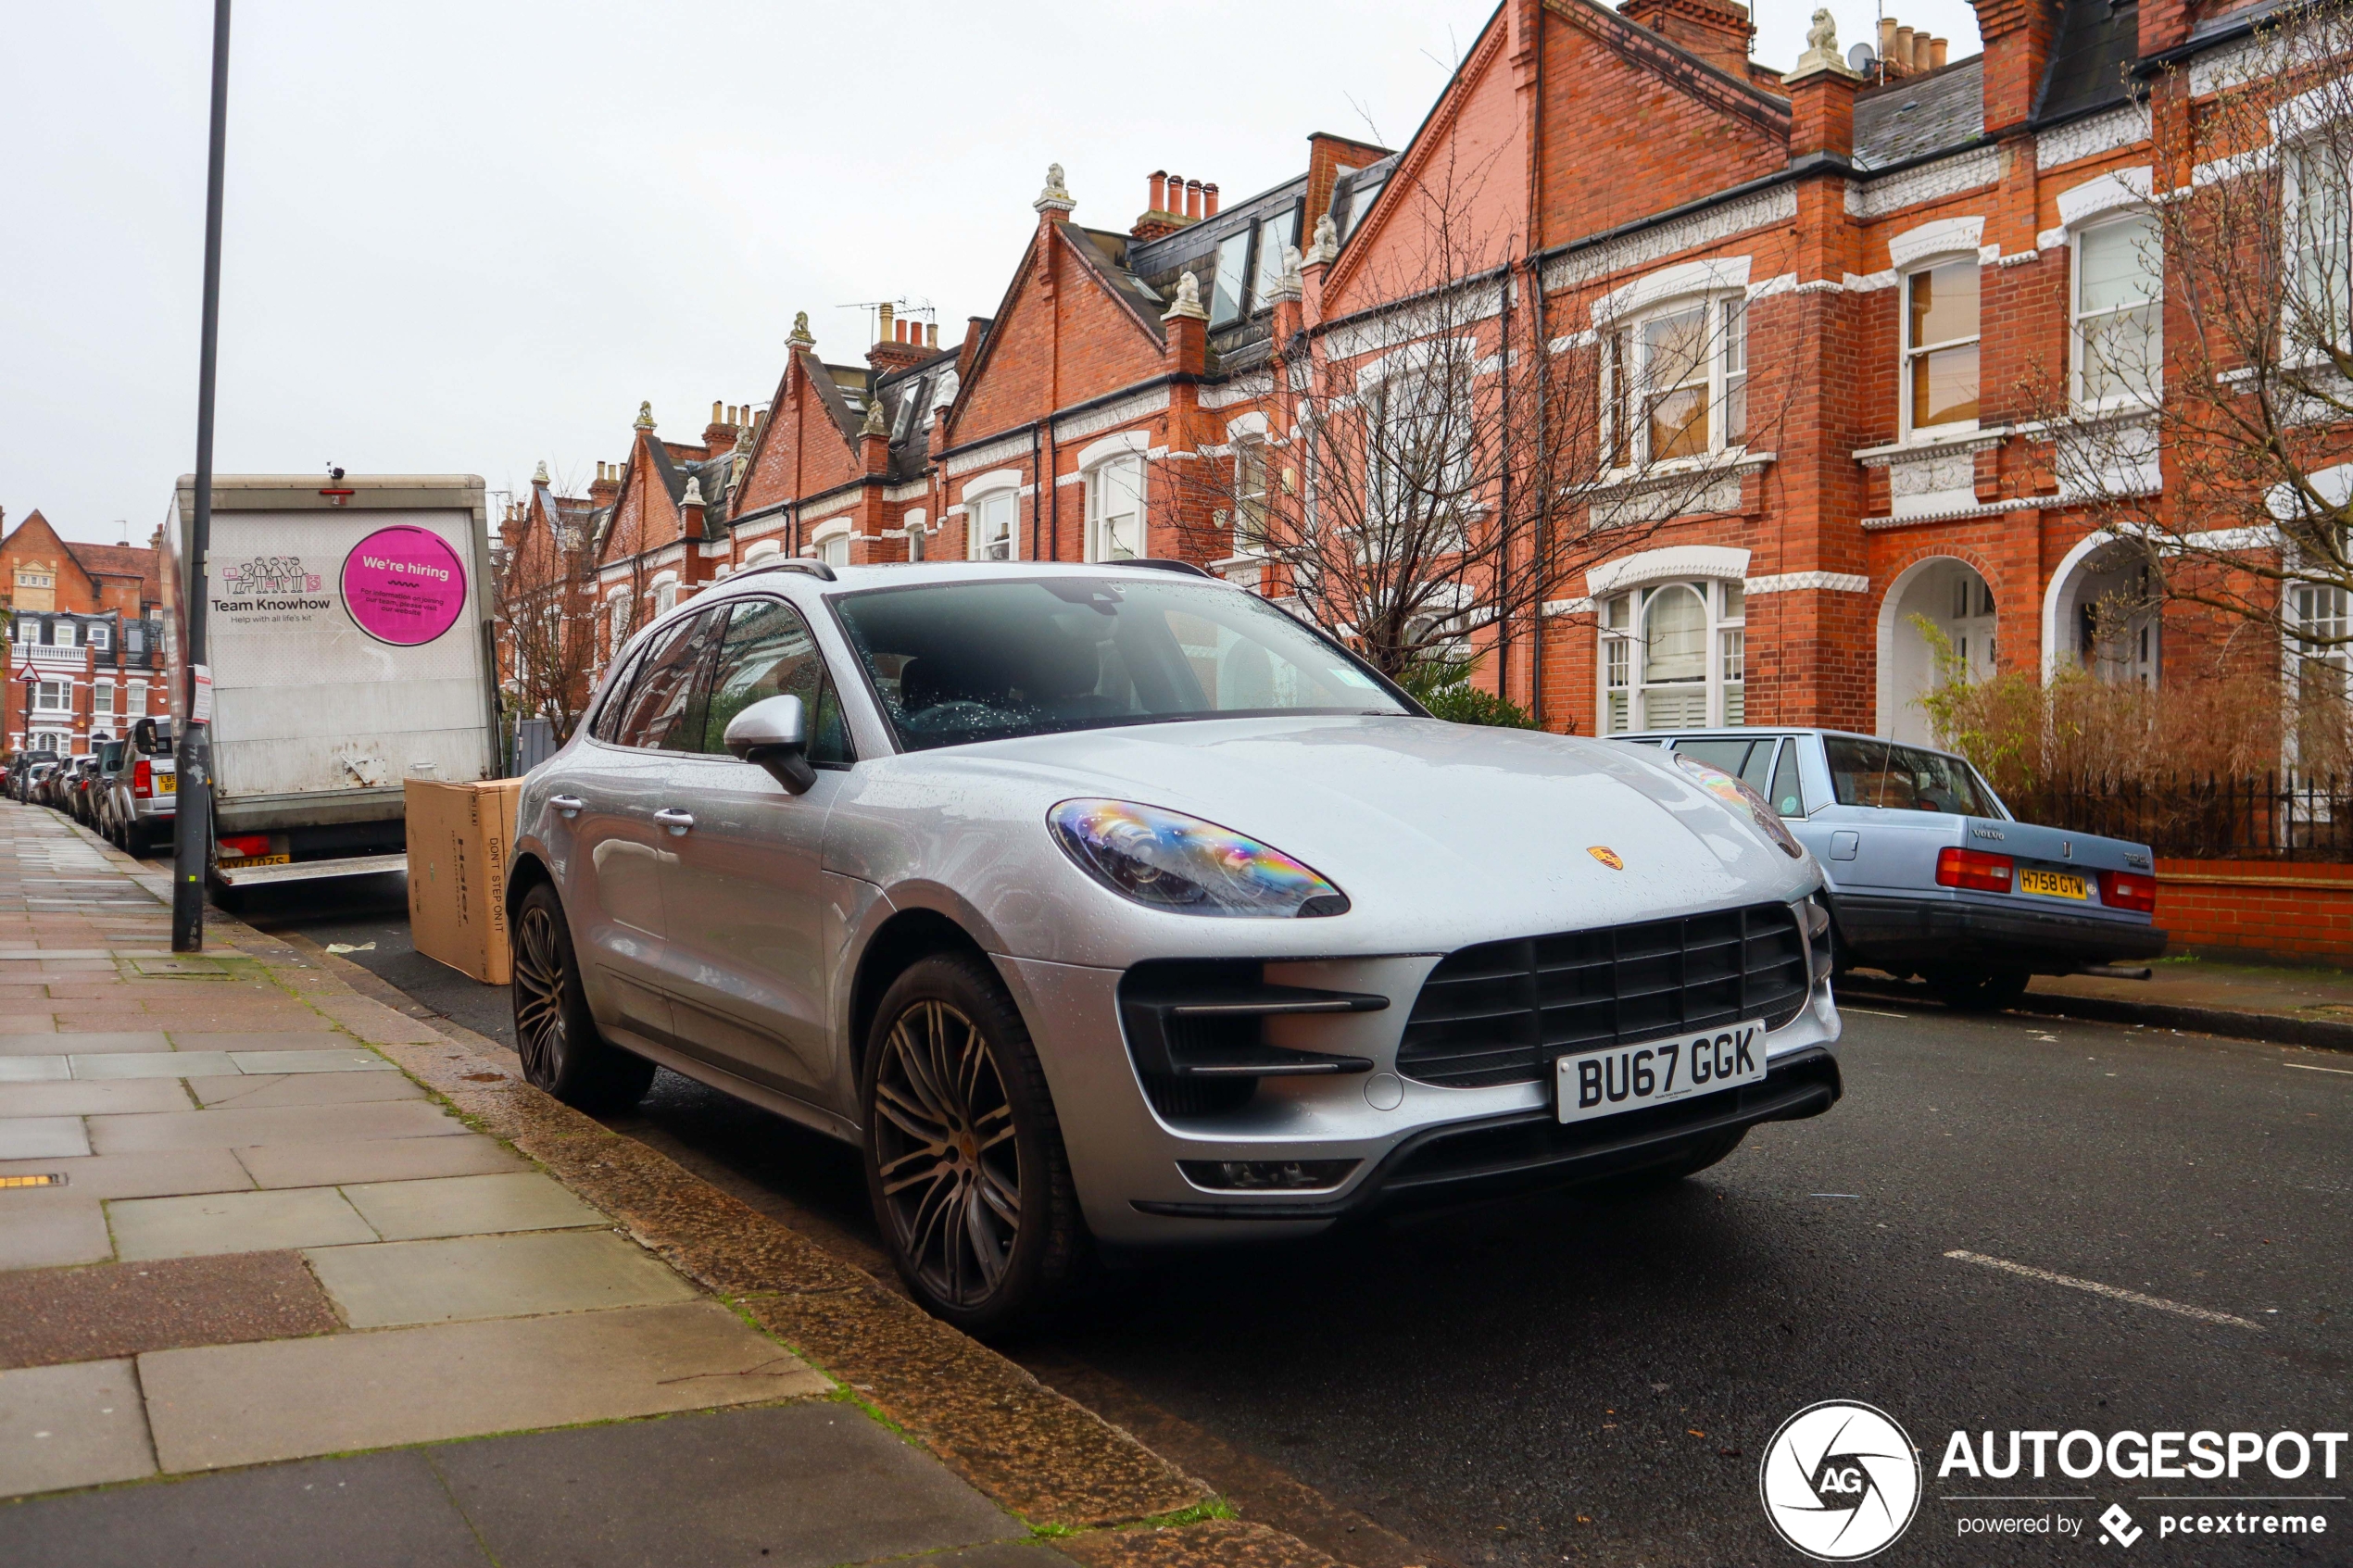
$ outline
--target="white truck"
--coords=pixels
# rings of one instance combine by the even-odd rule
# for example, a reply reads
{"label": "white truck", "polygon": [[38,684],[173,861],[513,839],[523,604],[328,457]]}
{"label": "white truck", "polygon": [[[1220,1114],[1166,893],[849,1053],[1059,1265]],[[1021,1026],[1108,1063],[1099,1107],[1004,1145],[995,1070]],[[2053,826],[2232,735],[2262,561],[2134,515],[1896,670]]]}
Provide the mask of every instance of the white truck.
{"label": "white truck", "polygon": [[174,717],[185,721],[187,602],[194,592],[206,596],[208,684],[195,700],[208,705],[214,797],[210,874],[224,888],[406,870],[405,778],[476,782],[501,772],[488,530],[484,482],[475,476],[215,476],[207,560],[192,560],[195,477],[179,480],[162,566]]}

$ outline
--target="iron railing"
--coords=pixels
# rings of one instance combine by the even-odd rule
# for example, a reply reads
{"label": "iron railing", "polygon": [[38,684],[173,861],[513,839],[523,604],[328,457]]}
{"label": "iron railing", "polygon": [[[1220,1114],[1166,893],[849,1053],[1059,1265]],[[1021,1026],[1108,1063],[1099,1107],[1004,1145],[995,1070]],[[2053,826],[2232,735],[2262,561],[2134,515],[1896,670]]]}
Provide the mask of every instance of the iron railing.
{"label": "iron railing", "polygon": [[2006,805],[2022,821],[2148,844],[2158,857],[2353,863],[2353,778],[2281,772],[2244,776],[2166,774],[2137,781],[2051,780],[2005,797]]}

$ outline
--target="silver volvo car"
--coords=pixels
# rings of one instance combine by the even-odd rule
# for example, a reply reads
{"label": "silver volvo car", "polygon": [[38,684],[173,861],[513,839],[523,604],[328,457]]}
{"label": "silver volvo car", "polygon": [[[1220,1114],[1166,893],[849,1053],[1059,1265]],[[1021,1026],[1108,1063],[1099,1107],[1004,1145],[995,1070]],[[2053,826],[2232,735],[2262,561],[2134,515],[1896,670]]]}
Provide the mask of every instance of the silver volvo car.
{"label": "silver volvo car", "polygon": [[578,734],[524,783],[510,886],[518,1044],[529,1080],[579,1107],[609,1110],[637,1099],[658,1063],[862,1148],[881,1236],[919,1301],[981,1333],[1032,1312],[1070,1283],[1089,1248],[1307,1235],[1382,1204],[1462,1198],[1519,1184],[1671,1181],[1723,1160],[1754,1123],[1820,1114],[1841,1095],[1819,869],[1750,787],[1703,762],[1592,740],[1443,723],[1339,644],[1258,596],[1178,565],[929,564],[837,569],[802,561],[735,575],[648,626],[613,664]]}

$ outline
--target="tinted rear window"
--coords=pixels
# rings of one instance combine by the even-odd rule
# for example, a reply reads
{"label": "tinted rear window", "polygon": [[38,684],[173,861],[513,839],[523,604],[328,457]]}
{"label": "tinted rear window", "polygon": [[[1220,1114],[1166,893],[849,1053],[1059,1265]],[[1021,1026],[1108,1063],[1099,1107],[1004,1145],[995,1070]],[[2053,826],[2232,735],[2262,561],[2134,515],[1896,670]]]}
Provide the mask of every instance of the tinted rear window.
{"label": "tinted rear window", "polygon": [[1837,801],[1841,804],[1993,817],[2002,814],[1969,766],[1959,759],[1891,742],[1827,736],[1824,745]]}

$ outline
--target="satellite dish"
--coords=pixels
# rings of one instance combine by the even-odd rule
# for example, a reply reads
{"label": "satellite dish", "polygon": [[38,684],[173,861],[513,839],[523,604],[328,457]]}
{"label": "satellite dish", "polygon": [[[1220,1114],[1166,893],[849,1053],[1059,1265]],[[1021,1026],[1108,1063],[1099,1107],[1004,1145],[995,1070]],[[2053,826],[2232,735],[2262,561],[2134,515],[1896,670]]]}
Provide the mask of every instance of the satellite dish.
{"label": "satellite dish", "polygon": [[1847,61],[1851,70],[1858,74],[1866,74],[1876,62],[1875,51],[1869,42],[1857,42],[1848,51]]}

